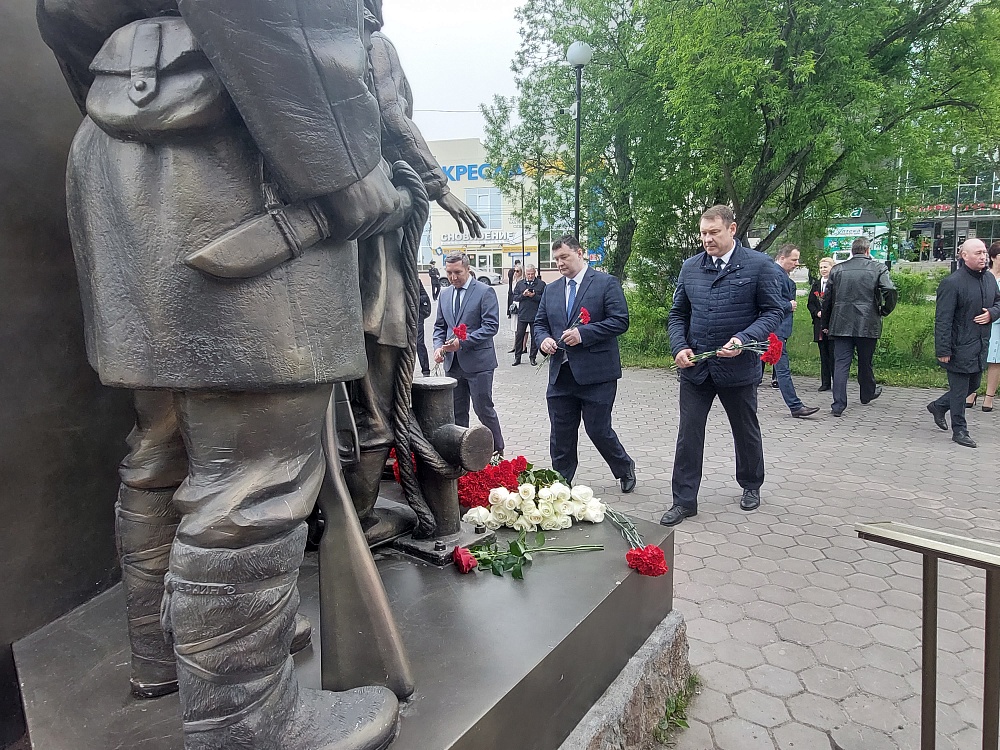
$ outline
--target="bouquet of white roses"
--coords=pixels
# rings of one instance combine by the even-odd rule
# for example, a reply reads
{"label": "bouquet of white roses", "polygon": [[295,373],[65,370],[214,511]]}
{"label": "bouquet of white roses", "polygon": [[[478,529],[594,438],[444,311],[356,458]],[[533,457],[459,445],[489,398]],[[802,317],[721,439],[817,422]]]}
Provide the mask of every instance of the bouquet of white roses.
{"label": "bouquet of white roses", "polygon": [[464,522],[494,530],[505,527],[525,532],[552,531],[571,528],[574,520],[601,523],[604,519],[606,507],[594,494],[592,489],[584,485],[578,485],[572,488],[559,480],[541,486],[531,483],[521,484],[515,492],[502,487],[491,489],[489,496],[489,507],[476,507],[469,510],[463,518]]}

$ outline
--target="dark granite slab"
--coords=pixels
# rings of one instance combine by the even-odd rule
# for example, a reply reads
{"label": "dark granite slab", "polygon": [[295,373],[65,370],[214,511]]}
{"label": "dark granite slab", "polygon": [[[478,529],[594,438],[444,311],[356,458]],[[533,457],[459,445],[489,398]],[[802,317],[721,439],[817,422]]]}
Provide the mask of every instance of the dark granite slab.
{"label": "dark granite slab", "polygon": [[[392,750],[462,750],[505,746],[522,750],[549,750],[558,746],[672,608],[672,574],[648,579],[627,569],[624,559],[627,546],[609,521],[599,525],[581,524],[568,531],[549,534],[547,544],[604,543],[605,551],[563,555],[539,555],[522,582],[481,573],[462,575],[452,567],[440,569],[389,550],[379,551],[378,564],[412,662],[418,691],[404,707],[400,734]],[[15,654],[33,746],[37,750],[181,750],[177,696],[138,702],[128,695],[128,656],[121,589],[117,587],[14,645]],[[302,611],[318,624],[318,576],[314,558],[308,558],[301,577]],[[318,688],[320,679],[318,647],[296,656],[300,684]],[[638,525],[647,542],[662,545],[672,568],[674,538],[668,529],[643,522]]]}

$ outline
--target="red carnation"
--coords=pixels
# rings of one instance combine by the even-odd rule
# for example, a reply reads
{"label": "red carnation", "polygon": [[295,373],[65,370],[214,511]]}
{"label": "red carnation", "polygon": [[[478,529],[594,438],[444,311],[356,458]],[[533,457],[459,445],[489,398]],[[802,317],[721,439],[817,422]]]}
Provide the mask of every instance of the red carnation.
{"label": "red carnation", "polygon": [[461,573],[469,573],[477,567],[477,560],[467,548],[456,546],[453,551],[453,560],[456,566]]}
{"label": "red carnation", "polygon": [[[397,457],[395,447],[390,450],[389,458],[393,460],[393,472],[396,483],[401,483],[401,477],[398,458]],[[417,466],[415,454],[411,453],[411,459],[414,472],[416,472]]]}
{"label": "red carnation", "polygon": [[458,340],[463,341],[467,340],[468,335],[467,331],[467,327],[465,323],[457,325],[453,328],[453,332],[455,336]]}
{"label": "red carnation", "polygon": [[665,574],[668,569],[662,549],[655,545],[647,545],[647,546],[630,549],[626,556],[629,568],[635,569],[642,575],[655,577]]}
{"label": "red carnation", "polygon": [[764,363],[772,365],[776,364],[782,356],[783,346],[781,339],[773,332],[768,336],[768,347],[766,351],[761,354],[760,358]]}
{"label": "red carnation", "polygon": [[591,317],[589,312],[585,307],[581,307],[579,316],[579,320],[580,324],[585,325],[590,323]]}

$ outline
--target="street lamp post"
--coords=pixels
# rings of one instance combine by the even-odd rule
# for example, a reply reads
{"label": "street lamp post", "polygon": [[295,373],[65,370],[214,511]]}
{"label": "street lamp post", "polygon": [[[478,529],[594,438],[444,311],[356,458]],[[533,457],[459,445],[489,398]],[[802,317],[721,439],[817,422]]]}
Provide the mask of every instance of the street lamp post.
{"label": "street lamp post", "polygon": [[587,43],[580,41],[574,41],[567,50],[567,60],[575,70],[576,85],[575,128],[575,190],[574,194],[575,210],[574,218],[575,222],[575,236],[580,240],[580,194],[581,172],[581,133],[582,111],[582,68],[592,60],[593,50]]}
{"label": "street lamp post", "polygon": [[958,220],[960,193],[961,175],[961,158],[967,150],[966,146],[959,146],[957,145],[952,147],[952,151],[955,161],[957,175],[956,180],[956,187],[954,207],[954,219],[953,223],[954,241],[953,239],[954,249],[953,256],[951,260],[951,269],[953,272],[957,269],[959,245],[958,236]]}

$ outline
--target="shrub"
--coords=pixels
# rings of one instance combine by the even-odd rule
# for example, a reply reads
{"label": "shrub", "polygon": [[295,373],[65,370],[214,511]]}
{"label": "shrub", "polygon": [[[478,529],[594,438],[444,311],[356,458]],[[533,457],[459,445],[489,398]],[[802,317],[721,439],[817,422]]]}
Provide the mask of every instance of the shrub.
{"label": "shrub", "polygon": [[896,286],[901,304],[918,305],[927,304],[927,296],[933,293],[936,286],[932,288],[930,280],[925,273],[905,271],[892,271],[890,275],[892,282]]}
{"label": "shrub", "polygon": [[637,361],[655,357],[670,357],[670,346],[666,328],[667,318],[670,309],[669,304],[659,305],[652,304],[643,295],[627,293],[630,317],[630,328],[619,340],[622,352],[629,361]]}

